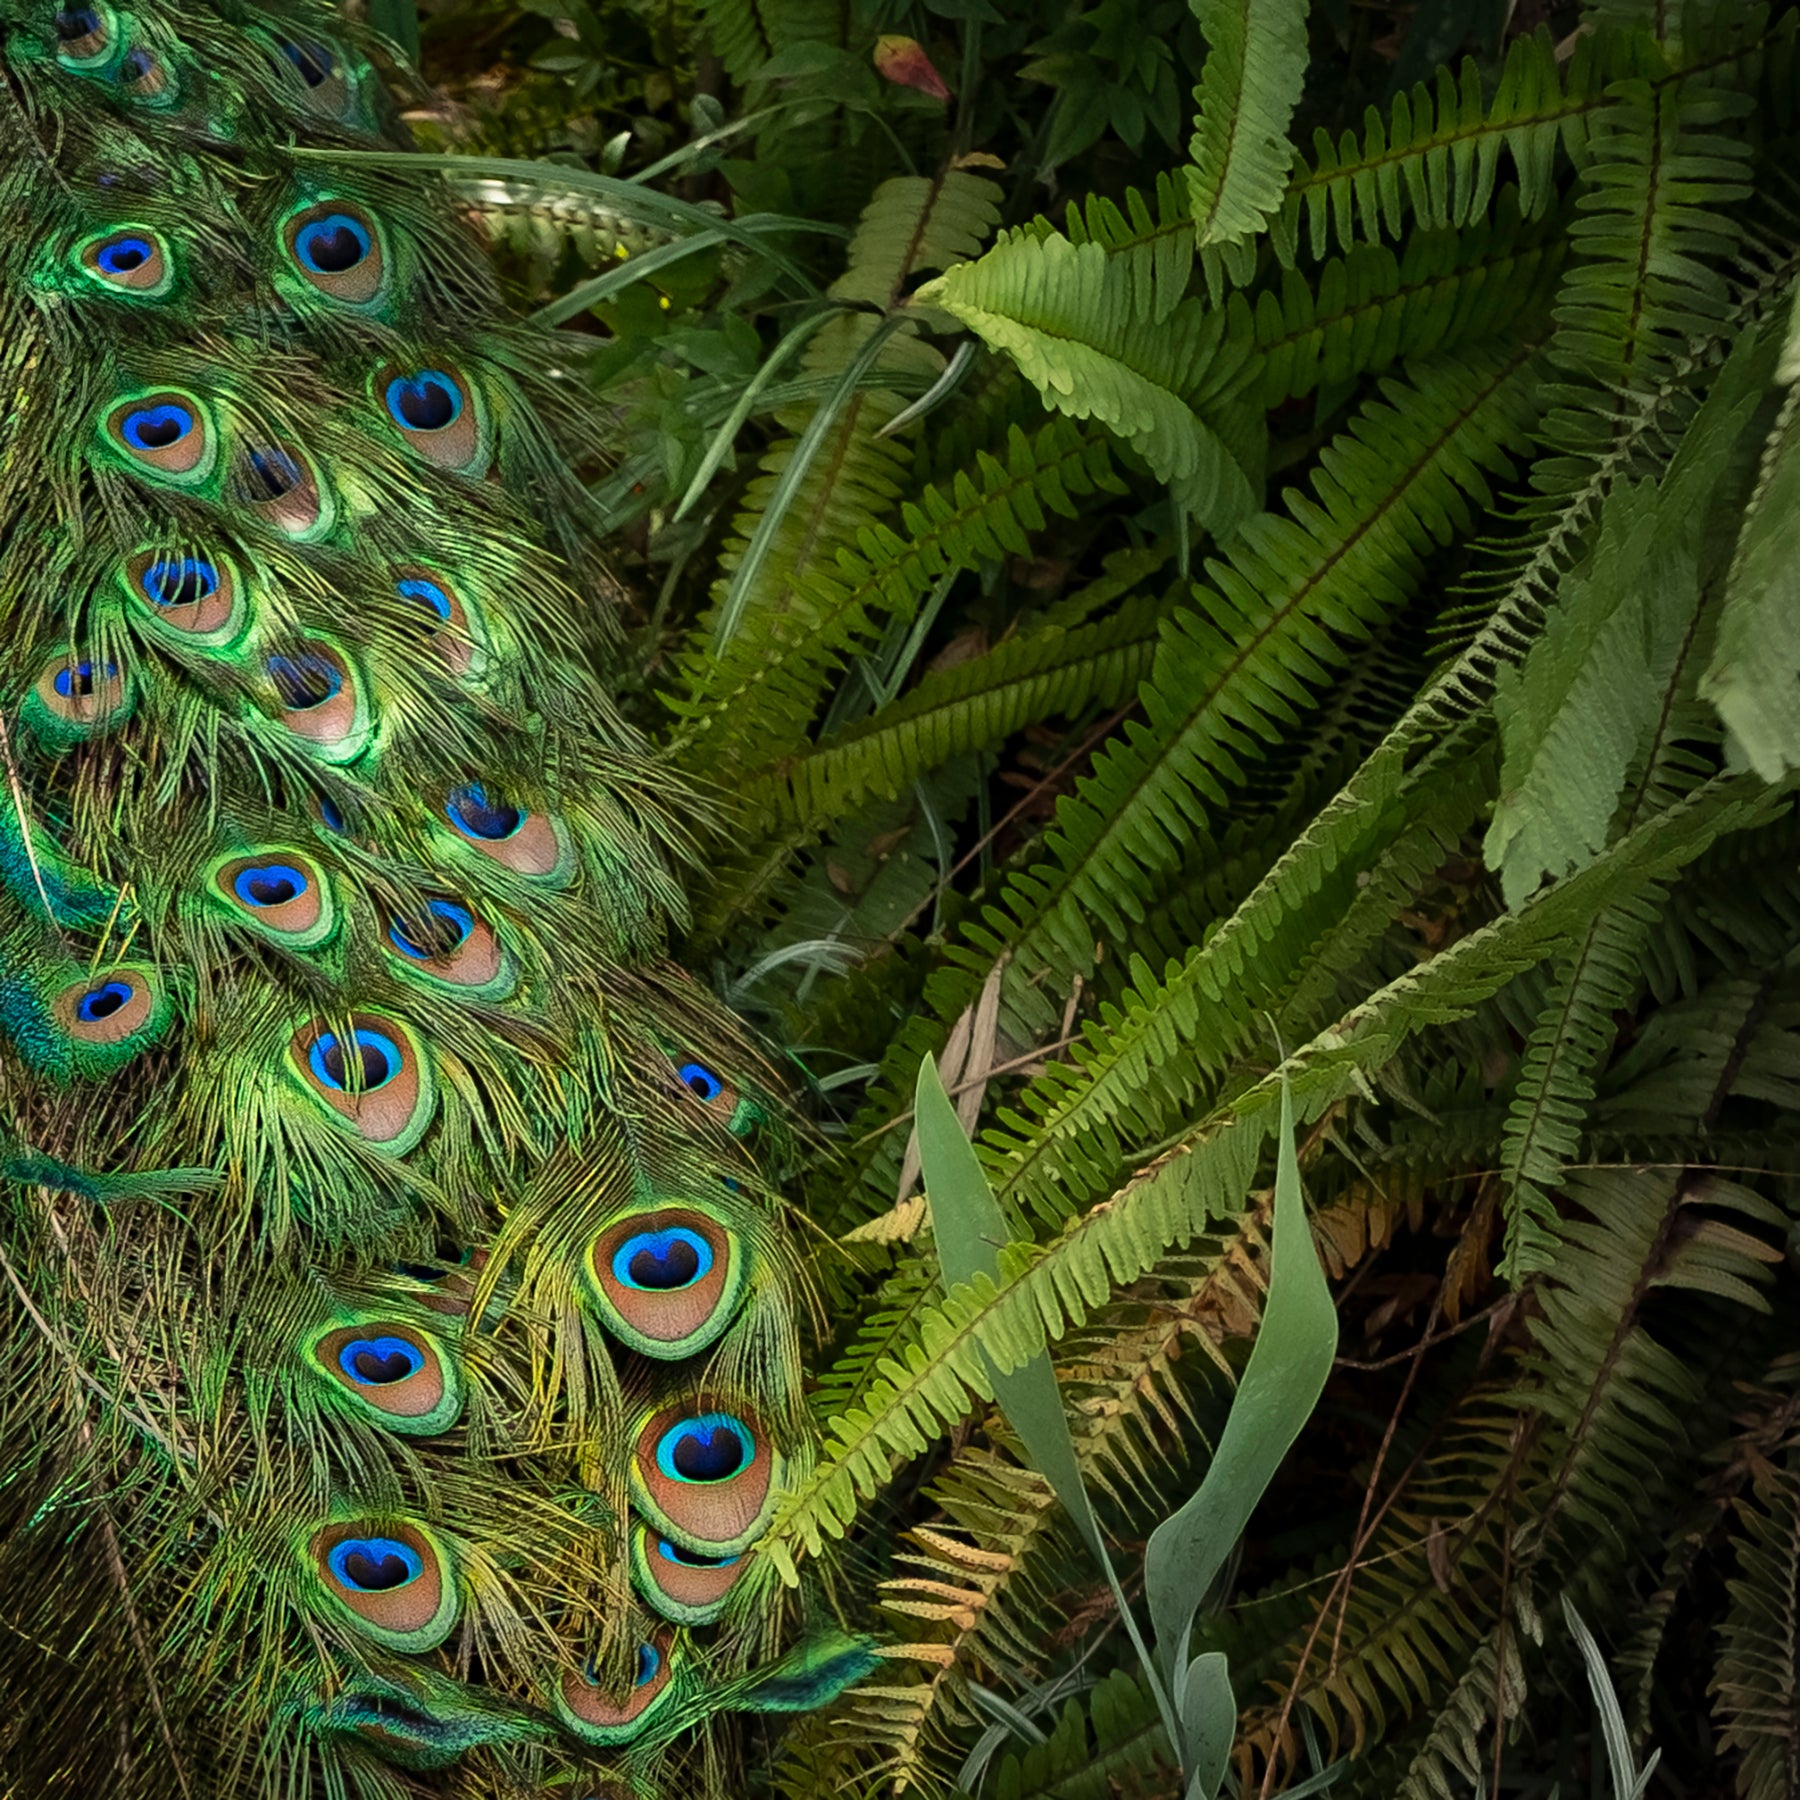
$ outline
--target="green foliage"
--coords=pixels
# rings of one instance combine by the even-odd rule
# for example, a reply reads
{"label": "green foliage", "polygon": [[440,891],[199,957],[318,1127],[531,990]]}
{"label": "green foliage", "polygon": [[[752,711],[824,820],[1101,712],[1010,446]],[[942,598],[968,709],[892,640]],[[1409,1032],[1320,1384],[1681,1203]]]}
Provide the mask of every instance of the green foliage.
{"label": "green foliage", "polygon": [[[1315,1240],[1336,1291],[1341,1359],[1252,1522],[1208,1535],[1195,1722],[1235,1707],[1239,1793],[1582,1792],[1599,1769],[1782,1792],[1791,1753],[1785,1390],[1745,1425],[1745,1388],[1796,1351],[1789,1262],[1800,1197],[1799,559],[1790,340],[1800,9],[1788,4],[1539,8],[1516,29],[1473,8],[706,0],[707,104],[582,191],[635,236],[621,263],[594,223],[529,264],[534,298],[577,296],[606,335],[583,374],[622,438],[614,472],[596,469],[629,595],[630,706],[724,794],[689,948],[782,1045],[808,1085],[818,1136],[799,1154],[826,1322],[808,1402],[820,1430],[758,1557],[770,1581],[821,1565],[847,1613],[888,1635],[883,1672],[789,1739],[773,1779],[790,1800],[841,1790],[1076,1796],[1186,1794],[1170,1732],[1092,1555],[1093,1535],[1130,1586],[1142,1545],[1225,1465],[1229,1398],[1264,1327],[1285,1081]],[[911,1128],[920,1069],[932,1057],[1007,1228],[932,1239]],[[1060,1489],[1087,1494],[1094,1534],[1066,1516],[1012,1388],[1028,1369],[1069,1422]],[[882,83],[876,37],[916,39],[950,95]]]}
{"label": "green foliage", "polygon": [[1209,50],[1195,97],[1199,108],[1186,177],[1200,247],[1241,244],[1261,229],[1280,206],[1292,159],[1288,136],[1290,121],[1301,96],[1307,61],[1305,0],[1195,0],[1195,10]]}

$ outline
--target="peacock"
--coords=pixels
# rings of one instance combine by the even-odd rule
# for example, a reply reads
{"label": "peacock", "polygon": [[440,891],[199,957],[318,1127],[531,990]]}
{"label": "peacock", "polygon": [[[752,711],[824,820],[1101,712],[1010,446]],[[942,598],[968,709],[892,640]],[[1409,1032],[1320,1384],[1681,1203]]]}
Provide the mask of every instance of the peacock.
{"label": "peacock", "polygon": [[816,1586],[787,1586],[754,1547],[809,1454],[801,1371],[815,1306],[778,1181],[793,1140],[778,1071],[747,1030],[668,957],[699,805],[609,699],[605,521],[573,471],[596,449],[565,349],[504,309],[481,237],[432,163],[408,154],[372,39],[317,0],[0,1],[0,1080],[0,1294],[0,1792],[123,1800],[716,1793],[732,1781],[736,1716],[815,1708],[876,1665]]}

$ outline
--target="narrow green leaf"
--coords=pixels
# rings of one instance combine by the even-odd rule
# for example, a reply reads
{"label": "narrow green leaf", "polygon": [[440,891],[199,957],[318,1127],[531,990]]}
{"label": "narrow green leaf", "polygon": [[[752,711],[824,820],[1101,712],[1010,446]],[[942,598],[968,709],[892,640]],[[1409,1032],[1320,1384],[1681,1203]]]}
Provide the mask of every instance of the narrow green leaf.
{"label": "narrow green leaf", "polygon": [[1206,1593],[1321,1393],[1335,1354],[1338,1332],[1335,1308],[1312,1239],[1301,1188],[1294,1135],[1291,1092],[1283,1076],[1269,1290],[1258,1335],[1211,1464],[1198,1491],[1153,1533],[1146,1553],[1145,1582],[1159,1653],[1169,1671],[1183,1667],[1191,1625]]}
{"label": "narrow green leaf", "polygon": [[[1000,1278],[999,1251],[1013,1236],[985,1174],[939,1077],[934,1058],[928,1054],[921,1064],[915,1089],[915,1128],[942,1276],[947,1289],[980,1275],[997,1284]],[[1167,1685],[1161,1680],[1114,1569],[1089,1499],[1048,1352],[1042,1352],[1008,1374],[1000,1374],[982,1351],[994,1380],[995,1399],[1020,1439],[1031,1462],[1048,1481],[1107,1578],[1126,1631],[1143,1666],[1172,1748],[1182,1749],[1181,1727]]]}
{"label": "narrow green leaf", "polygon": [[[920,1160],[930,1205],[936,1248],[946,1289],[981,1274],[1000,1282],[999,1252],[1013,1237],[974,1150],[945,1091],[933,1057],[927,1056],[919,1068],[915,1101]],[[994,1376],[996,1398],[1035,1467],[1045,1476],[1091,1551],[1105,1565],[1106,1551],[1082,1478],[1049,1355],[1043,1352],[1010,1374]]]}

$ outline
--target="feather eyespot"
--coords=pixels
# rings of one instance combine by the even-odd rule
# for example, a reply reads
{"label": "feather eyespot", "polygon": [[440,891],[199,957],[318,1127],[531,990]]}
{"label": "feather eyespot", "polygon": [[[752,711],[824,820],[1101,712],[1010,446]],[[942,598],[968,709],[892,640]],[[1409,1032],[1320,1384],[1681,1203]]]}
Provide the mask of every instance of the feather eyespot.
{"label": "feather eyespot", "polygon": [[629,1213],[599,1231],[580,1267],[584,1287],[611,1333],[636,1352],[663,1360],[687,1357],[710,1345],[724,1330],[743,1299],[751,1260],[741,1233],[696,1207],[664,1206]]}
{"label": "feather eyespot", "polygon": [[158,298],[173,286],[173,264],[161,236],[148,228],[128,226],[86,241],[76,252],[76,263],[90,278],[114,292],[140,299]]}
{"label": "feather eyespot", "polygon": [[741,1553],[764,1529],[776,1496],[781,1460],[760,1424],[742,1409],[717,1406],[700,1397],[660,1409],[646,1416],[638,1427],[630,1473],[633,1506],[672,1542],[704,1556],[722,1557]]}
{"label": "feather eyespot", "polygon": [[331,117],[342,123],[357,126],[363,125],[357,98],[357,74],[337,44],[318,38],[274,40],[271,61],[282,86],[310,112]]}
{"label": "feather eyespot", "polygon": [[287,252],[302,281],[315,293],[345,306],[366,307],[383,297],[386,286],[387,258],[382,239],[372,219],[358,208],[340,200],[312,205],[288,218],[283,231]]}
{"label": "feather eyespot", "polygon": [[309,458],[292,445],[272,444],[253,445],[238,456],[233,473],[233,494],[287,537],[304,541],[321,535],[333,523],[334,507]]}
{"label": "feather eyespot", "polygon": [[337,73],[336,59],[329,45],[316,42],[300,42],[283,40],[277,48],[307,88],[316,90],[326,85]]}
{"label": "feather eyespot", "polygon": [[71,69],[88,69],[105,61],[111,52],[116,29],[111,7],[95,4],[58,8],[53,18],[58,60]]}
{"label": "feather eyespot", "polygon": [[167,996],[147,968],[122,966],[100,975],[81,975],[64,983],[50,999],[50,1015],[66,1044],[73,1067],[84,1075],[104,1074],[156,1038],[171,1014]]}
{"label": "feather eyespot", "polygon": [[210,891],[234,918],[282,948],[301,950],[314,948],[328,940],[336,927],[336,916],[331,891],[309,859],[290,851],[282,850],[232,856],[215,864],[210,873]]}
{"label": "feather eyespot", "polygon": [[561,825],[548,814],[527,811],[513,804],[478,781],[455,789],[445,798],[444,815],[459,838],[476,851],[520,875],[551,882],[564,880],[572,863],[572,852]]}
{"label": "feather eyespot", "polygon": [[172,632],[189,645],[217,649],[235,642],[248,619],[242,588],[231,565],[222,558],[202,553],[168,553],[151,550],[140,552],[125,565],[125,585],[157,630]]}
{"label": "feather eyespot", "polygon": [[52,744],[66,745],[78,742],[122,721],[130,712],[134,694],[128,676],[116,659],[64,653],[48,661],[26,700],[25,717],[39,737]]}
{"label": "feather eyespot", "polygon": [[313,1537],[307,1558],[322,1595],[336,1610],[377,1642],[395,1650],[414,1652],[433,1649],[447,1637],[458,1610],[454,1566],[446,1550],[423,1526],[410,1522],[378,1525],[360,1521],[328,1526]]}
{"label": "feather eyespot", "polygon": [[121,87],[134,98],[162,106],[170,104],[175,97],[172,80],[167,65],[151,50],[140,44],[129,49],[121,60],[116,77]]}
{"label": "feather eyespot", "polygon": [[164,390],[133,396],[116,402],[106,415],[102,429],[104,441],[136,470],[176,487],[192,487],[207,478],[214,461],[213,438],[204,409],[193,396],[177,390]]}
{"label": "feather eyespot", "polygon": [[749,1131],[761,1116],[756,1106],[745,1100],[738,1087],[725,1076],[697,1058],[690,1057],[676,1065],[676,1080],[689,1096],[709,1114],[725,1123],[733,1132],[741,1135]]}
{"label": "feather eyespot", "polygon": [[430,1067],[405,1027],[384,1015],[359,1012],[341,1026],[315,1018],[296,1031],[289,1046],[290,1067],[305,1091],[365,1142],[394,1155],[404,1154],[421,1139],[435,1111],[436,1091]]}
{"label": "feather eyespot", "polygon": [[713,1557],[690,1551],[640,1523],[634,1524],[631,1537],[631,1561],[635,1587],[644,1600],[663,1616],[678,1624],[697,1626],[714,1622],[724,1609],[729,1594],[746,1568],[740,1555]]}
{"label": "feather eyespot", "polygon": [[437,572],[421,568],[406,568],[397,572],[394,585],[397,596],[417,611],[428,630],[430,643],[447,671],[453,676],[462,677],[479,674],[478,638],[472,614],[453,581]]}
{"label": "feather eyespot", "polygon": [[488,458],[487,433],[479,393],[457,372],[441,367],[407,368],[390,366],[378,372],[373,381],[385,417],[406,444],[427,462],[448,472],[475,477],[485,474]]}
{"label": "feather eyespot", "polygon": [[662,1698],[672,1691],[669,1685],[673,1671],[673,1639],[667,1632],[639,1645],[633,1661],[631,1684],[623,1700],[613,1697],[591,1657],[578,1670],[566,1672],[555,1694],[556,1710],[566,1726],[588,1742],[604,1745],[628,1743],[647,1727]]}
{"label": "feather eyespot", "polygon": [[344,654],[321,641],[311,641],[267,656],[264,666],[277,705],[280,724],[322,760],[338,765],[355,760],[367,748],[372,731],[362,682]]}
{"label": "feather eyespot", "polygon": [[500,999],[511,989],[514,978],[511,962],[494,931],[467,906],[447,898],[431,898],[415,913],[390,919],[385,945],[408,972],[463,991],[471,998]]}
{"label": "feather eyespot", "polygon": [[431,1435],[448,1428],[460,1411],[461,1395],[455,1366],[434,1337],[410,1324],[378,1319],[364,1324],[334,1327],[315,1337],[308,1348],[313,1367],[327,1377],[338,1400],[380,1425],[406,1435]]}

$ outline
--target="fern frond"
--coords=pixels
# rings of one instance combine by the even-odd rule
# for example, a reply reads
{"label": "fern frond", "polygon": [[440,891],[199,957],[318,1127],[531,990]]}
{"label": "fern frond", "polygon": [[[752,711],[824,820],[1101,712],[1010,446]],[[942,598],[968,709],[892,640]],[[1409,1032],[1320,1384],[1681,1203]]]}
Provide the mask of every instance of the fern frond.
{"label": "fern frond", "polygon": [[1198,243],[1202,248],[1240,245],[1279,209],[1293,159],[1287,131],[1300,98],[1308,61],[1305,0],[1192,0],[1209,51],[1195,93],[1198,110],[1186,176]]}
{"label": "fern frond", "polygon": [[1333,245],[1347,253],[1360,237],[1369,244],[1400,236],[1408,217],[1430,231],[1464,226],[1486,212],[1497,187],[1503,152],[1511,157],[1523,217],[1535,218],[1552,203],[1557,149],[1580,147],[1592,115],[1606,105],[1591,39],[1578,40],[1566,67],[1560,65],[1547,30],[1513,40],[1493,100],[1487,100],[1475,61],[1465,60],[1459,75],[1440,67],[1434,91],[1420,85],[1397,97],[1387,118],[1369,108],[1361,140],[1347,131],[1336,144],[1323,129],[1316,133],[1311,167],[1302,158],[1270,236],[1281,264],[1292,267],[1298,257],[1303,227],[1311,257],[1321,261]]}
{"label": "fern frond", "polygon": [[1222,316],[1189,299],[1161,313],[1147,307],[1130,264],[1114,262],[1098,244],[1018,231],[1003,235],[984,257],[951,270],[919,291],[918,303],[947,312],[993,347],[1009,354],[1050,407],[1078,419],[1095,418],[1131,444],[1198,520],[1222,532],[1254,504],[1237,445],[1228,444],[1207,418],[1207,410],[1227,397],[1244,364],[1245,348],[1229,343]]}
{"label": "fern frond", "polygon": [[865,723],[836,734],[789,762],[770,787],[769,807],[814,829],[852,810],[868,796],[895,797],[927,771],[968,750],[994,747],[1027,725],[1052,717],[1069,717],[1090,706],[1115,707],[1132,694],[1149,670],[1164,604],[1152,597],[1130,602],[1101,623],[1068,632],[1051,625],[1007,640],[987,653],[925,679],[912,692]]}
{"label": "fern frond", "polygon": [[1739,1500],[1733,1545],[1737,1573],[1725,1583],[1730,1598],[1709,1690],[1720,1727],[1721,1745],[1738,1757],[1736,1792],[1747,1800],[1774,1800],[1800,1790],[1800,1475],[1786,1465],[1767,1467],[1754,1484],[1754,1497]]}
{"label": "fern frond", "polygon": [[1213,810],[1224,805],[1262,750],[1311,713],[1348,654],[1396,613],[1418,580],[1424,554],[1488,499],[1488,472],[1506,470],[1534,415],[1526,356],[1509,358],[1471,356],[1416,371],[1412,388],[1391,383],[1322,454],[1316,500],[1291,493],[1289,518],[1265,513],[1232,540],[1225,561],[1208,564],[1212,586],[1196,589],[1196,606],[1169,619],[1145,696],[1146,721],[1103,751],[1079,793],[1061,803],[1049,847],[1056,860],[1014,877],[1001,897],[1010,919],[989,915],[997,929],[970,928],[973,952],[989,961],[1009,947],[1022,970],[1086,968],[1097,930],[1124,931]]}
{"label": "fern frond", "polygon": [[1333,257],[1310,279],[1294,268],[1282,272],[1278,288],[1266,288],[1252,300],[1236,292],[1226,301],[1233,338],[1254,334],[1264,403],[1270,407],[1365,373],[1380,372],[1400,360],[1436,354],[1465,343],[1491,348],[1548,304],[1564,254],[1562,241],[1521,221],[1513,189],[1504,190],[1491,219],[1483,215],[1462,230],[1409,232],[1399,257],[1383,246],[1359,245],[1342,257]]}

